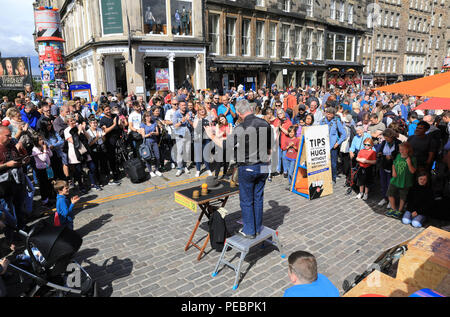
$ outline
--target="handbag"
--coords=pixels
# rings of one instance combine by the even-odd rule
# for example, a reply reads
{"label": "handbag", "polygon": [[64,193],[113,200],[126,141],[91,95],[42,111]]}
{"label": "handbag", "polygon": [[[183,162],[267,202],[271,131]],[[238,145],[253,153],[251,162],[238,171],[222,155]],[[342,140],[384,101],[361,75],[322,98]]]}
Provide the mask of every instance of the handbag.
{"label": "handbag", "polygon": [[52,179],[54,178],[54,174],[53,170],[51,166],[46,165],[46,171],[48,179]]}
{"label": "handbag", "polygon": [[61,226],[60,219],[59,221],[59,216],[58,212],[55,212],[54,217],[54,226],[58,227]]}

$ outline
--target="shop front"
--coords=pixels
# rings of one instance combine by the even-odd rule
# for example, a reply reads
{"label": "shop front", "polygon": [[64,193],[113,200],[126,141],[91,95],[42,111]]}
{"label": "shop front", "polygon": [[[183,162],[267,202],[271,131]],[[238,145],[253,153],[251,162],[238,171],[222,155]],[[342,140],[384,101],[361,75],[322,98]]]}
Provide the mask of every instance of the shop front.
{"label": "shop front", "polygon": [[145,91],[146,96],[148,97],[158,90],[169,90],[174,91],[182,87],[196,89],[206,89],[205,74],[205,49],[201,47],[167,46],[139,46],[138,51],[143,61],[143,68]]}
{"label": "shop front", "polygon": [[234,87],[242,85],[244,90],[246,91],[251,89],[255,91],[260,88],[267,87],[269,74],[269,63],[225,61],[215,61],[211,61],[208,68],[208,88],[213,90],[217,89],[221,94]]}

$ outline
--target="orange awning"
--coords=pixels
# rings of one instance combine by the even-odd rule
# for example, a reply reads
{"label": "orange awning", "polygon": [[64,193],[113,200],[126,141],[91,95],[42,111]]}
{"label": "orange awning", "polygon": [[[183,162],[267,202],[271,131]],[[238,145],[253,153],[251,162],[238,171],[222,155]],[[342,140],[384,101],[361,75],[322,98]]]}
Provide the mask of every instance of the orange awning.
{"label": "orange awning", "polygon": [[443,73],[413,80],[394,84],[377,88],[374,90],[381,91],[402,94],[406,95],[419,96],[433,97],[444,98],[450,98],[450,72]]}
{"label": "orange awning", "polygon": [[450,98],[433,98],[418,106],[415,110],[450,110]]}

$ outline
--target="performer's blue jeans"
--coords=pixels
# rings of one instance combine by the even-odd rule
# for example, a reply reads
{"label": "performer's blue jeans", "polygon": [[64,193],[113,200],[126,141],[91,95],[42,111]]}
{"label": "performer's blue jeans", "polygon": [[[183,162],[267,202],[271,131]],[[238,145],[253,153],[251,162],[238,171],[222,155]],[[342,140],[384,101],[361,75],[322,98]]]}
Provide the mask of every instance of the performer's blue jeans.
{"label": "performer's blue jeans", "polygon": [[260,233],[262,225],[263,215],[263,204],[265,183],[268,177],[268,165],[257,164],[259,165],[245,166],[240,166],[238,174],[240,191],[239,194],[241,211],[242,211],[243,228],[242,230],[245,234],[252,235]]}

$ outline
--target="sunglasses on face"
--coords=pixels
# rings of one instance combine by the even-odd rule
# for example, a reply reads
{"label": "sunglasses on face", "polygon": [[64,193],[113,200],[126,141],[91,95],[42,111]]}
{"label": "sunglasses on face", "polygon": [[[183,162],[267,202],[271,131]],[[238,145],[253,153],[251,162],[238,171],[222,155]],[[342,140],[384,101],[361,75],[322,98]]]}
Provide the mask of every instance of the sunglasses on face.
{"label": "sunglasses on face", "polygon": [[364,146],[373,146],[370,144],[364,144]]}

